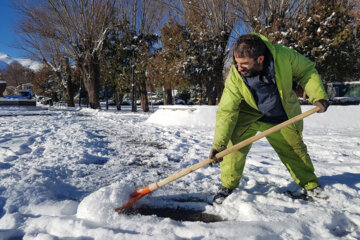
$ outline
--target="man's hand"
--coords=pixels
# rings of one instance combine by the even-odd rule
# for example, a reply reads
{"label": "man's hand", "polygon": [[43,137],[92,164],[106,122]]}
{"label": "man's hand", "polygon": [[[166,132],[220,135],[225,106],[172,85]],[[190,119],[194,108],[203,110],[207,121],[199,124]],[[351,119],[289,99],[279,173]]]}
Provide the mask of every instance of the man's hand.
{"label": "man's hand", "polygon": [[216,155],[218,152],[216,149],[212,148],[209,155],[209,159],[214,159],[212,160],[214,161],[209,164],[212,168],[212,165],[220,162],[224,159],[222,158],[216,158]]}
{"label": "man's hand", "polygon": [[326,112],[326,111],[330,104],[329,105],[329,101],[322,99],[320,100],[319,100],[315,102],[316,106],[320,107],[320,110],[317,112],[320,113]]}

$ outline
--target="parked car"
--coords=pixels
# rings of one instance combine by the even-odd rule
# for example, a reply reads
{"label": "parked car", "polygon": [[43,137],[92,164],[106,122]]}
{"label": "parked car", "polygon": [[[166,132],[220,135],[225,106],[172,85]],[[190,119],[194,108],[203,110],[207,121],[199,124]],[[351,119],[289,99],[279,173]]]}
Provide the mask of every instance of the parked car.
{"label": "parked car", "polygon": [[21,90],[18,95],[4,95],[5,98],[9,98],[22,99],[32,99],[34,96],[33,92],[30,90]]}
{"label": "parked car", "polygon": [[40,95],[36,95],[35,98],[37,102],[42,102],[40,101],[46,97]]}
{"label": "parked car", "polygon": [[131,100],[123,99],[125,100],[123,100],[121,105],[131,105],[132,104]]}
{"label": "parked car", "polygon": [[187,105],[198,105],[199,103],[198,104],[198,99],[194,98],[190,99],[187,103]]}
{"label": "parked car", "polygon": [[[109,99],[108,100],[108,105],[111,106],[116,105],[115,102],[115,100],[111,98]],[[106,100],[105,99],[100,102],[100,103],[104,105],[106,105]]]}
{"label": "parked car", "polygon": [[20,96],[21,95],[26,98],[28,99],[32,99],[34,96],[33,92],[30,90],[21,90],[20,92]]}
{"label": "parked car", "polygon": [[184,105],[187,103],[182,99],[175,99],[175,104],[178,105]]}
{"label": "parked car", "polygon": [[163,99],[159,99],[161,100],[155,100],[153,103],[153,105],[163,105],[164,103]]}
{"label": "parked car", "polygon": [[42,103],[40,104],[47,105],[53,106],[53,102],[51,98],[45,97],[40,101]]}

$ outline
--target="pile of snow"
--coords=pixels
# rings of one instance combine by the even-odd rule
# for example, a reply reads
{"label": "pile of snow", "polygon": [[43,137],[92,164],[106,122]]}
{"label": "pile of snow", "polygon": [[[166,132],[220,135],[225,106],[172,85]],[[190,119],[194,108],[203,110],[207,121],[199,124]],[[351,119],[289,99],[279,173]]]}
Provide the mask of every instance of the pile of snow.
{"label": "pile of snow", "polygon": [[213,128],[215,125],[216,116],[216,112],[217,106],[194,106],[190,107],[184,106],[160,106],[158,110],[148,118],[147,123],[151,124],[155,124],[165,126],[181,127],[200,128]]}
{"label": "pile of snow", "polygon": [[[196,106],[192,107],[180,106],[163,106],[148,118],[146,123],[160,125],[166,127],[172,126],[173,127],[200,128],[209,128],[213,129],[215,127],[217,106]],[[360,128],[360,121],[353,121],[356,119],[352,116],[351,112],[357,113],[359,106],[348,106],[340,107],[330,106],[326,114],[314,114],[304,119],[304,123],[305,127],[324,128],[347,128],[351,126],[356,128]],[[315,107],[307,105],[302,107],[302,112],[307,111]],[[348,117],[342,117],[341,119],[330,117],[329,116],[350,116]]]}
{"label": "pile of snow", "polygon": [[127,183],[119,182],[120,183],[115,183],[100,189],[86,197],[82,200],[78,207],[77,214],[78,218],[84,219],[98,223],[107,224],[111,224],[118,219],[119,214],[114,211],[114,209],[122,206],[127,203],[130,199],[130,195],[134,190],[134,185],[128,185]]}

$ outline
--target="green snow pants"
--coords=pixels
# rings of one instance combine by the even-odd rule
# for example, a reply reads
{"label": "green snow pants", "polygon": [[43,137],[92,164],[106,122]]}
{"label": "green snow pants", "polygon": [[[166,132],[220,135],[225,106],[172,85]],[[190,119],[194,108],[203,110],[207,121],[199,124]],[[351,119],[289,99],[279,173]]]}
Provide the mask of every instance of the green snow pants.
{"label": "green snow pants", "polygon": [[[297,184],[308,190],[315,188],[319,186],[318,180],[314,172],[314,168],[310,158],[307,152],[307,148],[303,141],[302,135],[291,125],[271,134],[266,137],[269,142],[276,152],[282,162],[286,167]],[[224,157],[224,161],[220,162],[221,172],[221,182],[224,187],[231,189],[237,188],[242,176],[247,155],[252,145],[249,145]],[[231,140],[228,145],[229,147],[253,136],[259,131],[262,132],[276,125],[258,121],[246,127],[236,126]]]}

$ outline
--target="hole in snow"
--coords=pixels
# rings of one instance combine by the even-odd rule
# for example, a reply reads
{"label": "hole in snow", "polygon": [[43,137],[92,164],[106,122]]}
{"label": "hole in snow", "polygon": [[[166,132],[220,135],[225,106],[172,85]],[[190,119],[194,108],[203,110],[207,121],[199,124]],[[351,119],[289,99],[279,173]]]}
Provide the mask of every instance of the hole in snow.
{"label": "hole in snow", "polygon": [[179,208],[152,208],[149,206],[143,206],[139,208],[130,208],[126,209],[119,214],[134,215],[138,214],[143,215],[155,215],[158,217],[166,218],[170,218],[177,221],[199,221],[207,223],[215,222],[224,221],[221,217],[216,215],[210,214],[204,212],[191,209]]}
{"label": "hole in snow", "polygon": [[160,143],[156,142],[152,142],[142,141],[135,139],[130,139],[132,140],[128,140],[127,142],[133,144],[140,145],[144,145],[156,148],[157,149],[167,149],[167,146],[166,148],[165,144]]}

